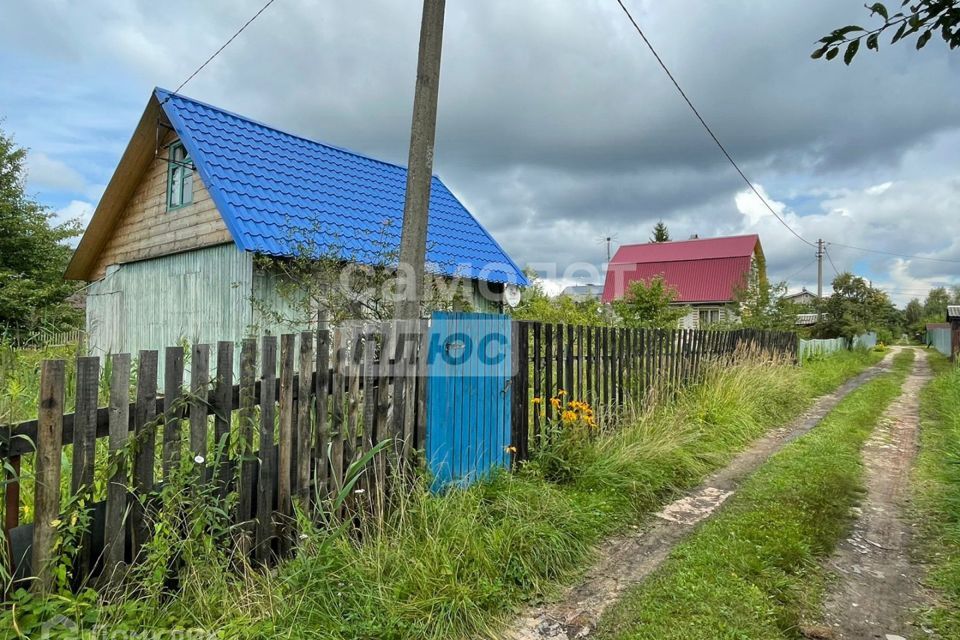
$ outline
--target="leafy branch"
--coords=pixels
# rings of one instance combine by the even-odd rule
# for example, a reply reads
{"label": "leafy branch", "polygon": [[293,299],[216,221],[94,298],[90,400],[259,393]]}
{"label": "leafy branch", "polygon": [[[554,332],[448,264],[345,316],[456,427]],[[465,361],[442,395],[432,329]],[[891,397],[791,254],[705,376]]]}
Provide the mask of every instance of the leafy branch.
{"label": "leafy branch", "polygon": [[920,0],[912,5],[909,0],[902,0],[900,11],[891,14],[885,4],[878,2],[865,6],[869,11],[871,17],[878,16],[884,21],[881,25],[870,30],[858,25],[850,25],[835,30],[818,41],[818,48],[810,55],[814,59],[834,60],[844,47],[843,63],[849,65],[860,50],[863,43],[868,50],[879,51],[879,36],[888,30],[895,29],[890,45],[919,32],[915,49],[922,49],[930,40],[935,32],[939,31],[942,38],[952,49],[960,46],[960,0]]}

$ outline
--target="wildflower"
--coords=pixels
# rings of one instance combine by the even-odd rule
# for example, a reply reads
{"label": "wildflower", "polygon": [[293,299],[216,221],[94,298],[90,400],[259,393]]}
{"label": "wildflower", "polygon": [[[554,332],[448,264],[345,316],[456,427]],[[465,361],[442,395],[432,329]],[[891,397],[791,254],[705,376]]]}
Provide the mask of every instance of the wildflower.
{"label": "wildflower", "polygon": [[359,495],[365,493],[365,489],[360,488],[355,490],[354,493]]}
{"label": "wildflower", "polygon": [[505,448],[505,452],[510,453],[516,453],[517,451],[516,447],[511,445],[512,446],[508,446]]}
{"label": "wildflower", "polygon": [[306,534],[300,534],[299,539],[302,540],[306,540],[308,537],[308,535]]}
{"label": "wildflower", "polygon": [[555,409],[559,409],[561,405],[561,402],[559,398],[554,397],[550,399],[550,403]]}
{"label": "wildflower", "polygon": [[194,459],[195,463],[198,464],[202,464],[206,461],[204,457],[200,455],[196,455]]}
{"label": "wildflower", "polygon": [[559,389],[557,393],[557,396],[560,397],[567,395],[567,393],[565,390],[561,389]]}
{"label": "wildflower", "polygon": [[573,422],[577,421],[578,417],[575,411],[565,411],[562,416],[562,420],[565,422]]}

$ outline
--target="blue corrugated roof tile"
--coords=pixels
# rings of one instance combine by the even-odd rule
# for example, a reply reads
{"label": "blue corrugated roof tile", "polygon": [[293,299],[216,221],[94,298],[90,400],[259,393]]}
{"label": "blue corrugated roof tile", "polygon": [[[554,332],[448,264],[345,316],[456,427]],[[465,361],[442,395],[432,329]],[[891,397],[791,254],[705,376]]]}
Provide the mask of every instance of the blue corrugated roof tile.
{"label": "blue corrugated roof tile", "polygon": [[[283,256],[305,235],[318,234],[314,241],[319,247],[340,246],[345,258],[377,259],[369,244],[373,239],[383,237],[395,246],[399,244],[406,180],[406,168],[283,132],[186,97],[159,89],[155,91],[166,113],[190,153],[200,175],[237,242],[243,249]],[[528,284],[521,270],[437,177],[432,180],[427,259],[447,275],[474,277],[481,275],[492,281]]]}

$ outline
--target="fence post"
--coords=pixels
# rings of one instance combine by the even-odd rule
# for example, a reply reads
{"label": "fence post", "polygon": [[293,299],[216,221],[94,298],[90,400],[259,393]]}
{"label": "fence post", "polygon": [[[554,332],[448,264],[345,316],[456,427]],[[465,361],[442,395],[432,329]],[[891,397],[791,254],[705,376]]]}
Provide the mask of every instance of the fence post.
{"label": "fence post", "polygon": [[[104,576],[111,581],[118,579],[117,570],[124,561],[126,530],[124,523],[128,502],[127,497],[128,493],[129,471],[123,464],[116,464],[114,474],[108,479],[106,513],[104,534],[105,550]],[[112,356],[109,409],[109,455],[114,458],[125,448],[129,435],[129,395],[131,364],[130,354],[116,354]]]}
{"label": "fence post", "polygon": [[63,360],[46,360],[42,362],[35,464],[34,526],[32,548],[32,569],[37,578],[37,589],[47,592],[52,587],[54,576],[50,565],[57,534],[56,522],[60,513],[60,490],[62,435],[65,386],[65,364]]}
{"label": "fence post", "polygon": [[276,390],[277,338],[273,336],[264,336],[262,340],[260,395],[261,421],[260,426],[259,470],[256,513],[257,523],[255,547],[257,560],[265,563],[271,554],[271,542],[274,536],[273,515],[273,496],[276,479],[276,449],[274,441],[274,433],[276,409]]}
{"label": "fence post", "polygon": [[239,427],[238,431],[240,468],[236,522],[246,522],[253,515],[253,488],[257,461],[253,458],[253,440],[256,397],[256,359],[257,341],[252,338],[242,340],[240,371],[239,404]]}
{"label": "fence post", "polygon": [[[99,357],[79,357],[77,363],[76,395],[74,417],[71,492],[74,496],[86,491],[89,499],[84,507],[92,509],[94,470],[99,383]],[[90,536],[88,531],[83,535],[78,552],[75,569],[75,578],[82,576],[91,569]]]}
{"label": "fence post", "polygon": [[181,453],[181,435],[184,362],[184,349],[179,346],[165,348],[164,404],[164,423],[162,453],[163,458],[162,471],[165,480],[169,479],[175,465],[179,465]]}
{"label": "fence post", "polygon": [[134,418],[135,436],[137,440],[133,482],[136,498],[133,503],[132,532],[132,557],[135,561],[148,536],[148,525],[146,520],[145,505],[148,495],[154,489],[154,473],[156,438],[155,426],[158,352],[145,350],[139,352],[139,360],[137,380],[137,394]]}
{"label": "fence post", "polygon": [[328,414],[328,397],[330,381],[330,334],[328,329],[322,329],[317,332],[315,398],[316,396],[315,417],[315,443],[314,447],[315,469],[315,482],[316,490],[321,498],[325,498],[327,494],[326,488],[328,483],[328,457],[327,446],[329,441]]}
{"label": "fence post", "polygon": [[190,447],[192,455],[201,457],[201,461],[197,463],[200,468],[200,476],[202,484],[206,482],[207,435],[208,409],[207,405],[209,385],[209,345],[203,344],[198,344],[193,347],[191,366],[191,393],[195,396],[191,399],[189,412],[190,432]]}
{"label": "fence post", "polygon": [[229,341],[218,341],[217,346],[217,357],[216,361],[217,375],[214,391],[214,420],[215,475],[220,497],[226,497],[231,479],[232,473],[229,456],[230,446],[230,436],[233,408],[233,383],[234,343]]}
{"label": "fence post", "polygon": [[295,334],[283,334],[280,339],[280,381],[277,476],[277,494],[278,532],[281,556],[286,556],[290,550],[291,534],[289,528],[292,511],[292,493],[291,489],[293,465],[294,412],[294,375],[296,338]]}
{"label": "fence post", "polygon": [[315,358],[313,342],[313,333],[308,331],[300,333],[300,351],[297,428],[296,446],[294,453],[296,464],[296,476],[295,491],[298,499],[304,508],[309,504],[310,496],[310,475],[312,444],[311,440],[312,424],[311,419],[312,411],[313,369],[315,362]]}

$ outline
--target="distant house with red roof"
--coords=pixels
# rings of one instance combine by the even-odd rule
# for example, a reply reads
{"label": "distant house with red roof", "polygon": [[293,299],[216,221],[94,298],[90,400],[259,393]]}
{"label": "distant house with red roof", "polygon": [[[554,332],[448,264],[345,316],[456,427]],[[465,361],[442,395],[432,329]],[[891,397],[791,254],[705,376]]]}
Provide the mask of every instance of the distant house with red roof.
{"label": "distant house with red roof", "polygon": [[609,303],[622,297],[630,283],[638,280],[649,281],[662,275],[667,285],[679,292],[675,304],[691,307],[691,311],[681,322],[682,328],[696,328],[734,318],[735,312],[729,307],[734,302],[736,291],[754,279],[766,280],[765,262],[759,236],[750,235],[628,245],[621,246],[613,257],[608,267],[602,300]]}

